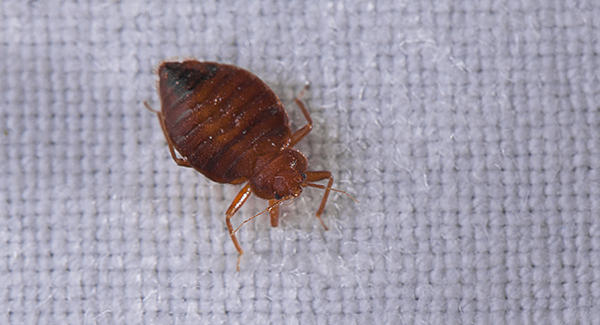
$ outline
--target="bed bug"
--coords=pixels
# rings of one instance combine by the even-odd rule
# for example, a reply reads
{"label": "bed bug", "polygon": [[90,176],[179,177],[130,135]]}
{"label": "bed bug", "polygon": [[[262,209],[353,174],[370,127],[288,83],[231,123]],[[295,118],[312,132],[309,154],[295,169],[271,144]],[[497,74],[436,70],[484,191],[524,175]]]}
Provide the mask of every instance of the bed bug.
{"label": "bed bug", "polygon": [[[269,212],[272,227],[277,227],[279,220],[279,206],[282,202],[298,197],[306,186],[325,190],[316,216],[327,231],[321,217],[331,190],[348,194],[332,188],[333,178],[329,171],[307,171],[307,158],[293,147],[312,130],[313,121],[301,98],[307,87],[294,99],[308,123],[292,134],[288,116],[280,100],[264,82],[248,71],[231,65],[193,60],[188,60],[181,62],[163,62],[158,69],[158,90],[161,102],[161,111],[154,110],[145,102],[146,107],[157,115],[172,157],[179,166],[194,168],[211,180],[220,183],[237,184],[246,183],[237,195],[226,212],[226,224],[232,240],[239,254],[237,270],[243,251],[234,233],[240,228],[233,229],[231,219],[252,194],[268,201],[269,205],[266,210],[246,220],[242,224],[265,212]],[[327,186],[312,183],[321,180],[328,180]]]}

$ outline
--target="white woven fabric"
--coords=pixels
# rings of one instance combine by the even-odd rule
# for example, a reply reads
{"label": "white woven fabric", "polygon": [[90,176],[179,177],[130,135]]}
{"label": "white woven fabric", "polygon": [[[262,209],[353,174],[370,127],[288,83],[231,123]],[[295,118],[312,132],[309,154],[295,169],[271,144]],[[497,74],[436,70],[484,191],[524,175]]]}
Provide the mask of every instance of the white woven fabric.
{"label": "white woven fabric", "polygon": [[[0,310],[1,324],[600,324],[600,3],[596,1],[545,1],[523,0],[487,1],[183,1],[171,4],[136,1],[95,2],[7,0],[0,2]],[[226,231],[224,213],[240,187],[213,183],[191,169],[178,167],[171,158],[156,117],[142,107],[145,99],[158,109],[154,70],[163,59],[188,57],[232,63],[252,71],[271,85],[287,107],[294,131],[306,122],[292,100],[308,81],[312,87],[304,97],[315,122],[314,131],[297,147],[308,157],[311,170],[332,170],[336,187],[354,194],[360,205],[340,194],[332,194],[323,218],[330,228],[326,233],[314,217],[323,191],[310,189],[284,209],[279,228],[270,228],[267,215],[254,219],[238,232],[244,251],[239,274],[236,270],[237,253]],[[267,202],[252,198],[235,218],[235,225],[265,208]]]}

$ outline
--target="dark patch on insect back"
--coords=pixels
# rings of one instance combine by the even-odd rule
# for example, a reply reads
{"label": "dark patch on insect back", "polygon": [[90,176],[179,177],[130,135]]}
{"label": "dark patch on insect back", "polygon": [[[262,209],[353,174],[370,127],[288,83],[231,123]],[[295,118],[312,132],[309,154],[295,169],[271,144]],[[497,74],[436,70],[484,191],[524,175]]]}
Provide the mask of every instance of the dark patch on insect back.
{"label": "dark patch on insect back", "polygon": [[[169,101],[169,97],[165,96],[167,99],[163,101],[164,105],[171,108],[164,112],[168,128],[173,134],[175,138],[186,135],[199,125],[214,117],[221,112],[222,107],[220,98],[223,98],[220,94],[221,89],[233,79],[236,75],[230,70],[220,68],[216,75],[209,82],[205,82],[196,86],[193,91],[189,92],[190,98],[175,96],[177,98]],[[181,118],[181,114],[185,114],[185,117]]]}
{"label": "dark patch on insect back", "polygon": [[162,67],[161,76],[165,81],[165,86],[170,88],[180,97],[186,96],[196,87],[202,82],[214,78],[218,71],[218,67],[213,64],[204,64],[200,70],[196,67],[187,67],[186,65],[177,63],[165,63]]}

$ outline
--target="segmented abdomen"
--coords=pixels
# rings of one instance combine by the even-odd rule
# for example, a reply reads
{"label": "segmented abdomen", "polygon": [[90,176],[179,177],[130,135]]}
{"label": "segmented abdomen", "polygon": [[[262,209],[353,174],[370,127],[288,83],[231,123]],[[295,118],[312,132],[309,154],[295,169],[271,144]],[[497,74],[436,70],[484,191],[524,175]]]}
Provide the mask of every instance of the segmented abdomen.
{"label": "segmented abdomen", "polygon": [[196,169],[212,180],[223,183],[236,183],[244,181],[252,176],[258,155],[278,151],[289,143],[291,134],[287,115],[280,101],[268,86],[252,73],[234,66],[209,62],[186,61],[164,63],[159,69],[160,82],[159,89],[162,100],[162,111],[167,132],[176,150]]}

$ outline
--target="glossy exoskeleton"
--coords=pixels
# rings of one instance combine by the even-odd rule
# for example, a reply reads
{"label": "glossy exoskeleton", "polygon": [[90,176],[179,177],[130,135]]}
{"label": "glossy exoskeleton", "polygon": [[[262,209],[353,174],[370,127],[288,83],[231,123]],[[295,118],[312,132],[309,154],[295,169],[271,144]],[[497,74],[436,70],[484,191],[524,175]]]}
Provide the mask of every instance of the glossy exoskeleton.
{"label": "glossy exoskeleton", "polygon": [[[188,60],[183,62],[163,62],[158,69],[159,81],[158,90],[161,101],[161,112],[145,106],[157,114],[172,157],[178,165],[193,168],[215,182],[234,184],[246,183],[226,212],[226,223],[232,240],[241,257],[243,251],[236,237],[231,218],[252,194],[268,201],[272,227],[278,225],[279,205],[286,200],[297,197],[301,194],[303,187],[309,186],[324,189],[324,194],[316,216],[327,231],[321,218],[333,181],[330,171],[307,171],[307,158],[293,147],[311,131],[313,123],[309,113],[300,98],[306,89],[294,100],[308,122],[296,132],[291,133],[288,117],[280,100],[268,86],[255,75],[241,68],[226,64]],[[326,186],[311,183],[325,179],[330,180]]]}

